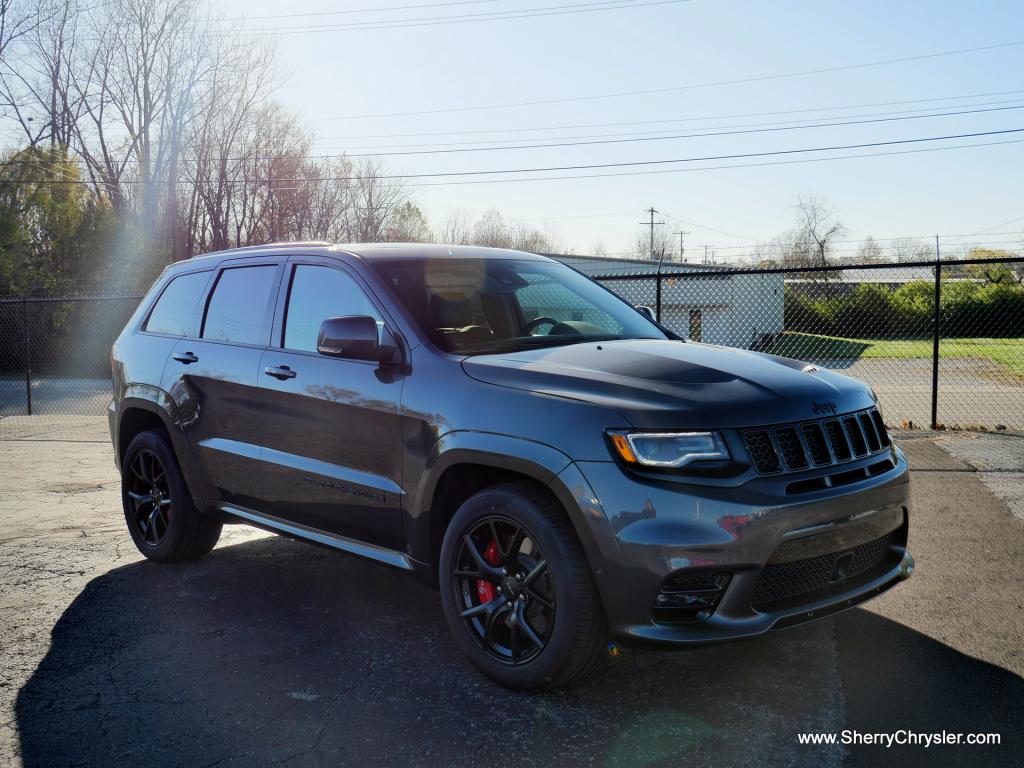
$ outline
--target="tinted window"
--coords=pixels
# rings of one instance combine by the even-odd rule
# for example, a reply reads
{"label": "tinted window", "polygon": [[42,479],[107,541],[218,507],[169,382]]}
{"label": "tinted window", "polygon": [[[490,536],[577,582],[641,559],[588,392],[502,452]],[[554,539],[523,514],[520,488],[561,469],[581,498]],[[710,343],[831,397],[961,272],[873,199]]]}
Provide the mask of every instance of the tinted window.
{"label": "tinted window", "polygon": [[316,344],[321,324],[326,318],[353,315],[368,315],[380,321],[379,314],[355,280],[346,273],[333,268],[298,264],[295,269],[288,305],[284,335],[284,347],[297,350],[316,351]]}
{"label": "tinted window", "polygon": [[274,285],[277,267],[269,265],[226,269],[221,275],[214,289],[208,307],[202,335],[207,339],[240,343],[259,344],[265,343],[264,326],[269,302]]}
{"label": "tinted window", "polygon": [[198,272],[179,276],[171,280],[156,303],[145,326],[145,330],[157,333],[163,333],[175,335],[187,335],[193,331],[192,324],[210,272]]}

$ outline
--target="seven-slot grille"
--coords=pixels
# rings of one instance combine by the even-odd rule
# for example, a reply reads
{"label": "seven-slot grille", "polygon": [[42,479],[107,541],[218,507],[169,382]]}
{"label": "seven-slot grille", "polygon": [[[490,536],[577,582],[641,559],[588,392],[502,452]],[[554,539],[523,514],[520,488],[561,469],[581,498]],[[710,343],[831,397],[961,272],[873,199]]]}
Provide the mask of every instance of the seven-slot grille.
{"label": "seven-slot grille", "polygon": [[813,467],[822,467],[874,454],[890,446],[890,439],[877,407],[842,416],[747,431],[743,435],[745,444],[757,471],[762,474],[772,474],[784,471],[798,471]]}

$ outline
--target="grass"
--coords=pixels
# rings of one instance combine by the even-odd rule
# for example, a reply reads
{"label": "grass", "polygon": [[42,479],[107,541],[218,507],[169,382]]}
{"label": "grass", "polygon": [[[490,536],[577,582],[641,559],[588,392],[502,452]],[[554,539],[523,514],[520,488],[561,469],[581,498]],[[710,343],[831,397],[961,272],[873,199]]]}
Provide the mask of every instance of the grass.
{"label": "grass", "polygon": [[[859,339],[790,332],[784,332],[766,351],[773,354],[796,359],[868,359],[877,358],[900,359],[931,358],[933,343],[931,339],[892,340],[886,339]],[[1024,338],[942,338],[939,346],[940,358],[957,358],[974,357],[988,359],[1019,375],[1024,376]]]}

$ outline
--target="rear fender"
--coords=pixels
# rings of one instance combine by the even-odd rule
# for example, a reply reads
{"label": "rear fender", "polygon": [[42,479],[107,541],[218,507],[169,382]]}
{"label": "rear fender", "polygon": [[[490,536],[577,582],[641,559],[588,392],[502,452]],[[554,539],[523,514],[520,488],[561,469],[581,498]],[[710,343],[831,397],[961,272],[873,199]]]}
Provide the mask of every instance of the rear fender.
{"label": "rear fender", "polygon": [[184,477],[193,497],[199,498],[206,495],[187,439],[184,433],[173,398],[164,390],[148,384],[127,384],[117,410],[116,428],[113,435],[115,452],[120,465],[120,458],[127,445],[120,445],[120,439],[122,419],[125,413],[132,409],[137,409],[149,412],[159,418],[169,436]]}

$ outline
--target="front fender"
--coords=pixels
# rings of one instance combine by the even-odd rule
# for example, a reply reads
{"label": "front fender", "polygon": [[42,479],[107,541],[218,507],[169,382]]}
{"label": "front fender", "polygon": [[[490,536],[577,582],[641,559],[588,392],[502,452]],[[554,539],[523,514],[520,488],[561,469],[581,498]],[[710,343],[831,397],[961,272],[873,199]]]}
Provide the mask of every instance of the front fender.
{"label": "front fender", "polygon": [[430,507],[437,485],[446,470],[459,464],[469,463],[517,472],[541,483],[550,489],[565,510],[579,539],[602,597],[610,586],[604,583],[609,570],[603,566],[609,559],[618,560],[619,554],[618,544],[613,529],[587,481],[569,456],[554,447],[542,443],[501,434],[473,431],[453,431],[442,436],[433,447],[407,511],[408,535],[411,556],[423,563],[433,562],[433,536],[431,522],[432,514],[440,512]]}

